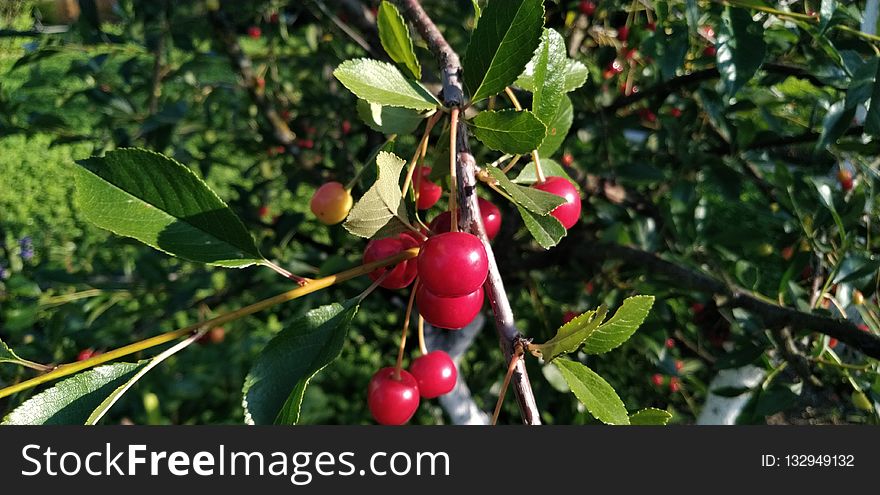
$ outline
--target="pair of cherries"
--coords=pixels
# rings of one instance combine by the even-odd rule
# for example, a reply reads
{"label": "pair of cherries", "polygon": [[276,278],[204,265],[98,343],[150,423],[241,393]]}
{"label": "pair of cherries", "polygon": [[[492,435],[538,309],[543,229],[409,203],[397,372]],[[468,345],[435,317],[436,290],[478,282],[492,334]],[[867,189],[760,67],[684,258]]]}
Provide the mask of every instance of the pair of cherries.
{"label": "pair of cherries", "polygon": [[[382,268],[369,273],[374,281],[385,275],[379,286],[390,289],[398,289],[409,286],[418,274],[421,282],[417,288],[416,299],[420,314],[427,322],[436,327],[450,329],[459,329],[470,323],[483,305],[483,285],[488,273],[488,258],[482,242],[474,235],[463,232],[444,232],[430,237],[423,242],[418,258],[404,261],[390,268]],[[367,263],[389,257],[404,250],[419,246],[420,242],[413,234],[407,232],[394,237],[369,241],[362,260]]]}
{"label": "pair of cherries", "polygon": [[420,398],[431,399],[447,394],[454,388],[457,378],[456,367],[449,355],[443,351],[435,350],[415,359],[408,370],[398,370],[394,367],[384,367],[374,374],[368,386],[368,406],[373,417],[379,423],[385,425],[401,425],[409,421],[419,406]]}

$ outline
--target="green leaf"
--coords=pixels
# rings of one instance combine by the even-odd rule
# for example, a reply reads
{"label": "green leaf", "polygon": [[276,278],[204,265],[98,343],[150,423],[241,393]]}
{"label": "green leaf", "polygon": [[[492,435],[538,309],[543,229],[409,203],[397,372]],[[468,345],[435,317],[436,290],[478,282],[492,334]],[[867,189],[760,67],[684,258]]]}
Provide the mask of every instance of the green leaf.
{"label": "green leaf", "polygon": [[880,58],[874,57],[859,65],[855,71],[846,92],[846,109],[852,109],[866,103],[872,96],[875,91],[876,82],[878,69],[880,69]]}
{"label": "green leaf", "polygon": [[581,363],[566,359],[558,359],[553,362],[559,369],[572,391],[579,400],[595,418],[607,424],[618,425],[627,425],[631,423],[624,404],[614,389],[603,378]]}
{"label": "green leaf", "polygon": [[472,0],[472,4],[474,11],[474,28],[476,28],[479,24],[479,20],[481,16],[482,13],[478,0]]}
{"label": "green leaf", "polygon": [[838,101],[831,105],[823,120],[821,132],[814,149],[817,152],[824,149],[828,146],[836,143],[839,138],[845,133],[850,126],[856,113],[856,107],[851,108],[847,108],[844,101]]}
{"label": "green leaf", "polygon": [[357,59],[346,61],[339,65],[333,75],[347,88],[360,98],[379,105],[397,107],[403,107],[418,110],[430,110],[438,107],[439,103],[433,95],[418,82],[408,79],[394,65],[371,59]]}
{"label": "green leaf", "polygon": [[638,411],[629,417],[630,424],[636,426],[661,426],[666,425],[672,416],[670,413],[664,410],[653,408],[647,408]]}
{"label": "green leaf", "polygon": [[[563,70],[565,75],[564,79],[563,92],[567,93],[579,88],[586,82],[589,72],[586,66],[581,62],[571,59],[566,59],[565,66]],[[535,87],[534,78],[534,65],[531,61],[526,67],[525,71],[519,77],[515,83],[517,86],[525,90],[534,92]]]}
{"label": "green leaf", "polygon": [[384,235],[391,235],[407,230],[409,222],[405,205],[401,197],[400,176],[406,162],[392,153],[381,151],[377,154],[378,175],[377,180],[352,208],[343,226],[352,234],[366,238],[371,238],[381,231]]}
{"label": "green leaf", "polygon": [[593,332],[589,336],[583,344],[583,351],[589,354],[600,354],[605,353],[619,346],[628,340],[643,322],[647,316],[654,302],[654,297],[641,295],[627,298],[610,319],[601,325]]}
{"label": "green leaf", "polygon": [[603,305],[597,310],[589,311],[579,315],[559,328],[555,336],[543,344],[533,344],[529,345],[530,350],[534,349],[545,361],[549,362],[561,355],[576,351],[580,346],[599,326],[604,320],[608,309]]}
{"label": "green leaf", "polygon": [[525,225],[534,238],[544,249],[548,249],[558,244],[562,238],[568,234],[563,225],[554,217],[550,215],[540,216],[518,205],[517,209],[523,219]]}
{"label": "green leaf", "polygon": [[[551,121],[547,122],[547,135],[538,148],[539,156],[552,156],[557,151],[564,141],[567,136],[573,121],[573,106],[568,96],[563,95],[556,114]],[[544,162],[542,160],[542,168]]]}
{"label": "green leaf", "polygon": [[34,396],[12,411],[3,421],[4,425],[84,424],[92,412],[116,389],[146,365],[148,361],[141,361],[137,363],[115,363],[111,365],[102,366],[77,374]]}
{"label": "green leaf", "polygon": [[763,38],[763,27],[758,23],[752,21],[750,13],[746,10],[727,6],[722,16],[722,20],[717,37],[717,52],[716,56],[718,68],[728,96],[733,97],[755,74],[763,62],[766,52],[766,45]]}
{"label": "green leaf", "polygon": [[300,408],[305,389],[313,376],[338,357],[346,338],[349,326],[358,309],[357,300],[350,300],[342,304],[325,305],[310,311],[289,325],[271,340],[257,358],[246,377],[243,389],[243,403],[245,411],[245,421],[249,424],[297,424]]}
{"label": "green leaf", "polygon": [[[548,158],[540,157],[540,161],[542,169],[546,177],[563,177],[569,180],[580,192],[580,187],[571,177],[563,166],[554,160]],[[531,185],[537,182],[536,170],[533,165],[529,164],[523,167],[518,175],[511,181],[517,184]]]}
{"label": "green leaf", "polygon": [[395,5],[387,1],[382,1],[378,9],[377,22],[380,40],[383,47],[393,61],[408,71],[410,76],[417,80],[421,78],[421,66],[415,54],[412,39],[407,25]]}
{"label": "green leaf", "polygon": [[[540,216],[546,216],[557,207],[566,201],[563,198],[540,190],[515,184],[506,176],[502,170],[497,167],[486,167],[486,169],[492,177],[505,192],[510,195],[516,204],[523,207]],[[528,164],[525,166],[534,166]]]}
{"label": "green leaf", "polygon": [[530,63],[534,65],[533,71],[534,75],[534,86],[532,108],[535,116],[547,125],[555,119],[564,93],[565,69],[567,57],[565,43],[562,37],[557,31],[550,29],[544,29],[541,42],[534,57]]}
{"label": "green leaf", "polygon": [[120,235],[131,237],[169,254],[189,260],[227,267],[242,267],[262,262],[262,258],[250,234],[241,221],[225,203],[191,170],[173,159],[151,151],[140,149],[121,149],[108,152],[102,157],[93,157],[78,161],[80,167],[76,167],[76,197],[79,208],[92,223]]}
{"label": "green leaf", "polygon": [[830,24],[830,22],[836,9],[837,4],[836,0],[821,0],[819,12],[819,33],[824,34]]}
{"label": "green leaf", "polygon": [[481,15],[479,23],[473,32],[463,60],[463,77],[466,85],[472,96],[472,102],[476,102],[499,93],[515,81],[531,58],[540,41],[544,17],[543,0],[491,0]]}
{"label": "green leaf", "polygon": [[387,135],[394,134],[404,135],[412,133],[420,124],[425,117],[415,110],[399,107],[392,107],[375,104],[359,99],[356,106],[358,114],[362,121],[372,129]]}
{"label": "green leaf", "polygon": [[682,67],[689,47],[689,42],[688,29],[679,23],[671,25],[671,33],[667,34],[665,30],[659,30],[655,36],[657,41],[658,57],[658,62],[661,74],[664,80],[669,80],[676,76],[678,69]]}
{"label": "green leaf", "polygon": [[25,361],[18,356],[17,356],[11,348],[0,338],[0,363],[20,363]]}
{"label": "green leaf", "polygon": [[472,121],[473,132],[475,137],[488,147],[494,150],[512,154],[524,154],[537,149],[546,136],[546,127],[532,112],[508,109],[499,111],[482,111]]}
{"label": "green leaf", "polygon": [[198,333],[178,343],[152,358],[148,362],[144,361],[145,365],[140,367],[134,374],[118,387],[93,410],[85,422],[86,425],[96,425],[100,420],[119,399],[141,378],[168,358],[183,349],[187,347],[203,335],[203,333]]}
{"label": "green leaf", "polygon": [[875,136],[880,136],[880,63],[878,63],[874,78],[874,81],[870,101],[864,121],[864,127],[865,133]]}

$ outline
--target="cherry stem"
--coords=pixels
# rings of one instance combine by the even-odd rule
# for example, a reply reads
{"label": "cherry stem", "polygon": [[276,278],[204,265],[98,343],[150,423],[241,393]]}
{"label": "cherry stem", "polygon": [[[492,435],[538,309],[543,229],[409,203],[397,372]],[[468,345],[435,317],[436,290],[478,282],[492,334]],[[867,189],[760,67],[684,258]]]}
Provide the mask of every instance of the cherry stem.
{"label": "cherry stem", "polygon": [[[450,164],[450,175],[452,184],[457,186],[457,166],[456,168],[457,156],[456,150],[457,144],[457,138],[459,110],[458,106],[451,109],[450,126],[450,144],[449,148]],[[457,198],[457,187],[455,187],[456,191],[454,191],[450,194],[449,207],[451,218],[451,232],[459,232],[458,223]]]}
{"label": "cherry stem", "polygon": [[425,322],[423,317],[419,314],[418,321],[418,338],[419,348],[422,355],[428,354],[428,350],[425,342],[424,333],[424,324]]}
{"label": "cherry stem", "polygon": [[491,425],[496,425],[500,412],[512,375],[516,368],[517,364],[523,353],[522,347],[517,346],[515,353],[511,358],[496,404],[492,418]]}
{"label": "cherry stem", "polygon": [[[427,120],[425,130],[420,141],[408,166],[407,174],[401,192],[401,197],[405,197],[411,184],[412,184],[414,171],[419,160],[426,152],[428,142],[431,130],[442,114],[437,112]],[[420,175],[415,179],[416,183],[414,189],[416,200],[418,199],[418,186]]]}
{"label": "cherry stem", "polygon": [[505,174],[509,172],[518,162],[520,159],[522,155],[515,155],[502,170]]}
{"label": "cherry stem", "polygon": [[402,364],[405,348],[409,324],[411,317],[412,310],[419,281],[417,277],[413,283],[413,285],[405,313],[398,355],[393,376],[395,380],[401,380],[401,375]]}
{"label": "cherry stem", "polygon": [[[545,182],[546,178],[541,167],[537,149],[531,152],[531,153],[536,170],[537,183],[539,184]],[[505,93],[517,111],[522,111],[522,107],[512,89],[509,86],[505,88]],[[513,161],[508,167],[504,169],[505,173],[517,162]]]}
{"label": "cherry stem", "polygon": [[385,270],[371,285],[360,294],[356,298],[359,304],[368,296],[391,274],[391,270]]}
{"label": "cherry stem", "polygon": [[293,280],[298,283],[300,287],[304,286],[313,280],[296,275],[274,263],[266,259],[265,258],[262,262],[263,265],[268,267],[286,278]]}

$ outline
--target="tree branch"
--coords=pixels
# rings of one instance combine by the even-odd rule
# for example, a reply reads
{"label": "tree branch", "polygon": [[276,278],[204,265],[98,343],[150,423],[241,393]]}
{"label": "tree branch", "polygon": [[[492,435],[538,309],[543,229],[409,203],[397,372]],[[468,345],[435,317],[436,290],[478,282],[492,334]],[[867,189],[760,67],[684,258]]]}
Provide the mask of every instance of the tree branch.
{"label": "tree branch", "polygon": [[[742,288],[732,287],[713,277],[665,260],[654,254],[637,249],[619,245],[592,244],[590,250],[581,250],[570,253],[585,261],[596,262],[603,260],[619,260],[662,276],[677,287],[713,294],[723,300],[728,307],[745,309],[761,318],[767,328],[777,330],[789,327],[798,330],[811,330],[837,339],[873,358],[880,359],[880,337],[862,330],[851,321],[808,313],[782,306],[759,297]],[[585,244],[569,242],[569,246]]]}
{"label": "tree branch", "polygon": [[253,69],[253,65],[250,59],[244,52],[239,43],[234,29],[225,16],[220,10],[209,11],[209,18],[217,40],[225,52],[233,66],[243,80],[249,96],[271,128],[273,138],[291,153],[297,153],[298,149],[295,145],[295,135],[277,111],[274,104],[257,82],[258,78]]}
{"label": "tree branch", "polygon": [[[459,199],[459,228],[478,236],[485,246],[489,263],[489,272],[485,288],[495,316],[495,323],[501,347],[508,362],[513,358],[515,344],[523,338],[517,330],[512,312],[494,254],[482,224],[476,191],[476,163],[469,146],[466,126],[463,121],[458,121],[456,166],[458,184],[456,188]],[[441,68],[442,82],[441,98],[445,106],[460,108],[464,102],[464,94],[461,79],[461,66],[459,58],[421,6],[418,0],[397,0],[403,16],[411,22],[426,42]],[[511,381],[524,424],[540,425],[540,416],[530,384],[524,361],[519,359]]]}

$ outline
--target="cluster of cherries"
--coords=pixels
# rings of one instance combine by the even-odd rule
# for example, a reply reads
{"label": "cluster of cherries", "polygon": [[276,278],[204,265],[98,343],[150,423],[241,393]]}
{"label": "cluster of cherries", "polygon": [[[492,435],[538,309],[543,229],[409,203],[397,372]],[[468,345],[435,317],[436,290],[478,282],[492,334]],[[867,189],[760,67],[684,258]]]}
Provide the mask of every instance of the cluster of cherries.
{"label": "cluster of cherries", "polygon": [[[363,253],[363,264],[388,258],[411,248],[420,247],[417,258],[403,261],[393,266],[380,268],[368,274],[381,287],[394,290],[406,288],[417,280],[415,300],[419,313],[424,321],[435,327],[452,330],[461,329],[470,323],[481,310],[484,300],[483,286],[488,276],[489,262],[485,246],[477,236],[453,229],[451,212],[443,212],[435,217],[428,227],[429,232],[404,232],[398,235],[369,241]],[[368,388],[368,406],[375,420],[383,425],[398,425],[406,423],[416,411],[421,398],[435,398],[448,393],[454,388],[457,377],[455,365],[447,353],[437,350],[424,354],[413,361],[408,371],[399,366],[384,367],[373,375]],[[311,210],[320,221],[329,225],[343,222],[354,203],[350,193],[340,182],[327,182],[316,191],[310,203]],[[550,213],[567,229],[571,228],[580,218],[581,202],[577,189],[567,178],[550,177],[532,187],[564,198],[565,202]],[[416,170],[417,208],[424,211],[435,205],[442,195],[442,187],[430,180],[431,168],[421,167]],[[478,203],[486,235],[490,241],[500,232],[501,214],[499,207],[480,197]]]}

